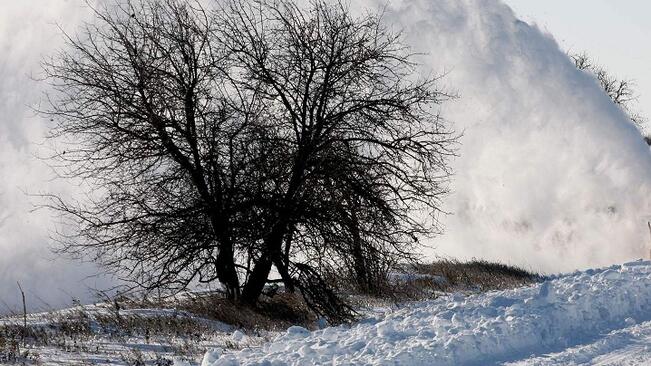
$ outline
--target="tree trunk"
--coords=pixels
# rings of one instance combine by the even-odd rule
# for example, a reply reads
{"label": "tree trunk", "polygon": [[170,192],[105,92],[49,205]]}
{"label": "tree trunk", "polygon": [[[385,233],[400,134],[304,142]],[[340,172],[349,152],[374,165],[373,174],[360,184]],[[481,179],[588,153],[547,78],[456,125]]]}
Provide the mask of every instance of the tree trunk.
{"label": "tree trunk", "polygon": [[209,212],[214,234],[217,237],[219,253],[217,255],[215,262],[217,278],[225,288],[228,298],[235,301],[239,300],[240,294],[240,284],[235,262],[235,256],[233,243],[225,222],[223,213],[217,210],[213,207]]}
{"label": "tree trunk", "polygon": [[216,270],[219,281],[225,286],[227,295],[229,299],[237,301],[240,296],[240,286],[237,272],[234,261],[234,253],[232,244],[228,243],[222,243],[219,253],[216,259]]}
{"label": "tree trunk", "polygon": [[267,238],[264,242],[265,246],[260,259],[254,267],[242,292],[242,302],[249,304],[255,304],[263,291],[273,264],[275,264],[281,275],[286,286],[289,284],[288,290],[293,291],[294,287],[289,275],[287,265],[283,261],[282,243],[289,233],[289,224],[291,212],[289,208],[293,206],[294,197],[300,186],[303,174],[306,164],[306,146],[301,146],[295,160],[292,174],[287,191],[284,196],[283,203],[277,215],[277,221],[272,228]]}
{"label": "tree trunk", "polygon": [[[242,292],[242,302],[252,305],[256,303],[264,288],[272,268],[272,264],[276,263],[280,272],[286,269],[282,262],[282,243],[287,231],[287,224],[284,222],[279,222],[273,228],[268,240],[265,241],[265,248],[260,258],[254,267]],[[284,275],[282,280],[285,280]]]}
{"label": "tree trunk", "polygon": [[250,305],[255,305],[263,290],[268,278],[272,265],[271,259],[264,254],[255,265],[242,292],[241,302]]}
{"label": "tree trunk", "polygon": [[273,257],[273,263],[276,267],[282,279],[285,286],[286,291],[293,293],[295,290],[294,281],[289,273],[289,260],[285,261],[282,256],[277,252]]}
{"label": "tree trunk", "polygon": [[370,269],[364,254],[362,240],[357,213],[359,209],[359,201],[354,197],[350,196],[345,198],[349,205],[349,213],[350,217],[349,228],[352,236],[351,249],[350,253],[353,260],[353,267],[356,284],[360,290],[366,293],[371,293],[374,289],[374,285],[371,276]]}

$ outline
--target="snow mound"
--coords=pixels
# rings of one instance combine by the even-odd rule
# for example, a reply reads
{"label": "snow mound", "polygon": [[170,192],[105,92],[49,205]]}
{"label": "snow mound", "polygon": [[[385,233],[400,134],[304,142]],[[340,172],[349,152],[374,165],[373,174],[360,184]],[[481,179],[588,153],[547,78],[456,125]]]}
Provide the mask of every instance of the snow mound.
{"label": "snow mound", "polygon": [[203,366],[276,365],[321,365],[325,364],[354,365],[452,365],[512,361],[521,357],[554,351],[593,340],[595,335],[634,324],[651,318],[651,261],[638,261],[596,270],[589,270],[559,277],[531,287],[467,296],[457,294],[431,301],[412,304],[375,318],[364,320],[352,326],[339,326],[311,332],[293,327],[270,343],[258,348],[245,349],[231,354],[211,353],[204,358]]}

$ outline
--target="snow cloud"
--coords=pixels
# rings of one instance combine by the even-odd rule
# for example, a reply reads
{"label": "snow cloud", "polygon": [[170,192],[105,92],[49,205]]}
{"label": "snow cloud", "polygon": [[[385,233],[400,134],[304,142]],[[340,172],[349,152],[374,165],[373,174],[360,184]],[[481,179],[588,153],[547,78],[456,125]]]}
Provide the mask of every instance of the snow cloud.
{"label": "snow cloud", "polygon": [[447,210],[453,214],[445,219],[446,233],[432,243],[437,255],[498,259],[544,271],[557,271],[608,264],[649,255],[649,231],[647,224],[651,183],[651,155],[640,134],[618,107],[612,104],[590,75],[577,70],[553,38],[535,26],[520,21],[506,5],[496,0],[414,0],[393,2],[387,9],[387,19],[402,27],[409,42],[417,52],[428,53],[422,57],[425,72],[448,73],[442,82],[459,93],[460,99],[443,107],[443,116],[454,122],[458,131],[463,132],[459,156],[454,163],[455,175],[452,189],[454,193],[447,201]]}
{"label": "snow cloud", "polygon": [[37,81],[42,57],[53,53],[63,42],[58,25],[68,31],[73,30],[87,12],[81,1],[54,0],[46,1],[31,0],[18,2],[6,1],[0,2],[0,314],[16,308],[19,297],[17,282],[20,282],[27,295],[27,302],[31,309],[44,309],[70,303],[73,297],[86,301],[93,295],[89,288],[106,286],[106,282],[93,277],[98,271],[94,266],[57,258],[50,250],[52,244],[49,238],[55,219],[46,211],[33,211],[34,200],[27,193],[54,192],[65,194],[75,188],[64,182],[52,180],[53,176],[50,168],[40,159],[44,137],[48,127],[46,122],[34,112],[42,96],[45,87]]}
{"label": "snow cloud", "polygon": [[[442,113],[463,135],[454,167],[453,194],[446,200],[446,209],[454,214],[445,218],[446,234],[433,241],[430,255],[497,259],[545,271],[558,271],[600,265],[648,255],[649,230],[646,225],[651,187],[651,155],[640,135],[624,114],[609,101],[591,76],[576,70],[552,37],[535,26],[519,21],[507,6],[496,0],[397,0],[388,2],[385,20],[404,30],[405,37],[417,52],[422,52],[423,73],[447,73],[441,84],[461,97],[443,106]],[[104,280],[86,277],[97,272],[96,267],[56,258],[49,251],[48,233],[56,219],[43,211],[31,212],[31,201],[24,192],[72,192],[76,187],[52,179],[52,174],[43,162],[36,158],[48,125],[29,108],[39,102],[44,86],[29,77],[38,76],[40,59],[61,47],[62,39],[55,23],[72,32],[89,13],[80,0],[29,0],[18,2],[0,1],[0,301],[16,305],[18,280],[33,298],[39,297],[54,307],[69,302],[71,296],[90,300],[88,288],[107,284]],[[386,0],[365,0],[352,4],[357,9],[385,6]]]}

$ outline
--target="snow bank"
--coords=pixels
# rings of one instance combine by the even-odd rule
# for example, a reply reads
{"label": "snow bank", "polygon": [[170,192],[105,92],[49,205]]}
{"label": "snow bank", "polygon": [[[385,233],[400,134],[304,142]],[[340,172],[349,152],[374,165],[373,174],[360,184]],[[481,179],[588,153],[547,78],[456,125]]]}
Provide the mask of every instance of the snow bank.
{"label": "snow bank", "polygon": [[560,352],[531,357],[512,362],[505,363],[504,366],[522,366],[593,365],[647,365],[651,359],[651,322],[631,325],[625,328],[615,330],[609,333],[598,336],[594,342],[566,349]]}
{"label": "snow bank", "polygon": [[532,287],[468,296],[456,295],[432,301],[414,304],[372,319],[367,319],[351,327],[341,326],[311,332],[295,326],[261,348],[246,349],[232,354],[224,354],[219,350],[207,353],[202,366],[275,365],[316,365],[327,364],[350,365],[454,365],[509,361],[527,355],[546,352],[589,341],[598,334],[651,318],[651,262],[638,261],[599,270],[590,270],[560,277]]}

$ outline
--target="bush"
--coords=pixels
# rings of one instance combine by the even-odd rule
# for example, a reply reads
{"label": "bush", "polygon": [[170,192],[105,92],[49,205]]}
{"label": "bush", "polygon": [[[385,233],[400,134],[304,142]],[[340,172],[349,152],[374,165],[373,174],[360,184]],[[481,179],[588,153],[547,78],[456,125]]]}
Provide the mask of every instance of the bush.
{"label": "bush", "polygon": [[478,292],[507,289],[523,286],[544,280],[544,276],[526,270],[518,267],[484,260],[474,260],[466,262],[450,259],[445,259],[426,264],[421,263],[402,266],[401,270],[389,274],[385,277],[378,277],[378,281],[374,286],[381,290],[376,293],[369,293],[356,290],[352,286],[349,295],[358,298],[358,306],[363,298],[367,303],[375,303],[389,300],[395,303],[438,297],[441,293],[460,292]]}
{"label": "bush", "polygon": [[177,302],[173,306],[204,318],[220,321],[226,324],[252,331],[265,330],[283,330],[293,325],[298,325],[308,328],[314,328],[317,317],[307,306],[299,295],[282,292],[269,296],[263,296],[256,307],[248,306],[243,306],[229,299],[218,293],[202,294],[195,294]]}
{"label": "bush", "polygon": [[474,260],[467,262],[461,262],[457,260],[444,259],[427,264],[415,265],[415,272],[418,273],[441,277],[444,281],[433,281],[435,287],[444,292],[465,291],[482,291],[497,290],[513,288],[542,281],[544,277],[540,275],[515,266],[483,260]]}

